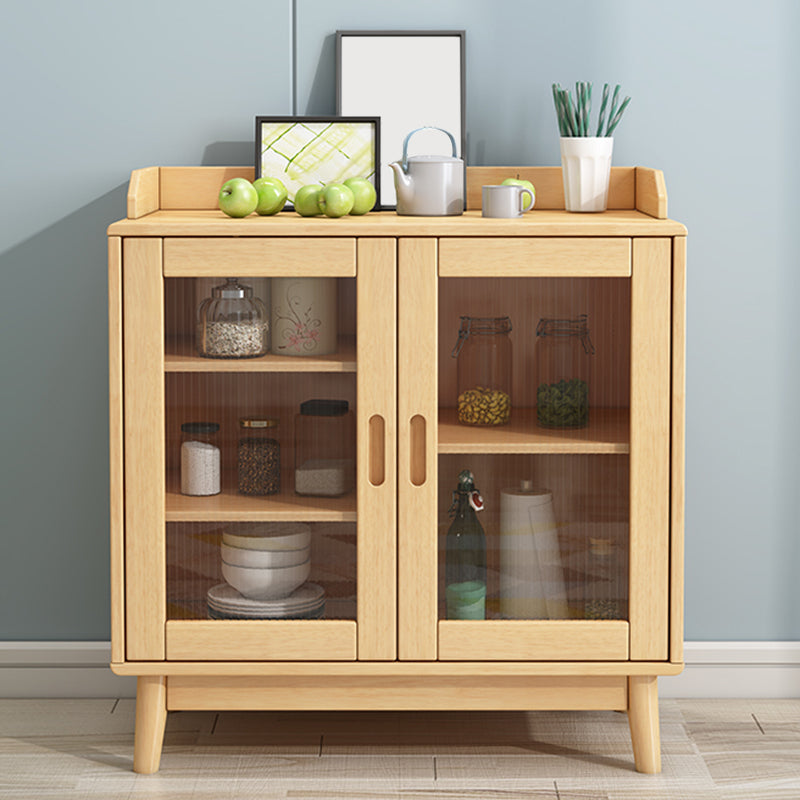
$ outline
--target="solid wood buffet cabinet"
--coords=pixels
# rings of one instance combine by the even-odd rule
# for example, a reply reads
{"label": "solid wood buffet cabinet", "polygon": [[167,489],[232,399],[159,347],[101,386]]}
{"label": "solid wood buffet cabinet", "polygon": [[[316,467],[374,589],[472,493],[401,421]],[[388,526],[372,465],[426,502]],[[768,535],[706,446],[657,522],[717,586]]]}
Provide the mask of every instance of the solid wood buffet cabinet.
{"label": "solid wood buffet cabinet", "polygon": [[[462,217],[401,217],[390,211],[340,219],[302,218],[290,211],[273,217],[226,218],[215,206],[220,185],[234,175],[253,178],[249,168],[151,168],[132,173],[126,218],[109,227],[112,621],[112,670],[138,677],[134,770],[146,773],[158,770],[167,710],[183,709],[611,709],[628,711],[636,768],[647,773],[660,771],[657,676],[679,674],[683,665],[684,330],[686,228],[667,218],[663,174],[644,168],[613,168],[608,212],[584,215],[565,212],[559,168],[468,168],[468,210]],[[278,351],[250,359],[202,358],[193,347],[197,305],[210,287],[231,277],[254,284],[266,278],[325,277],[335,286],[339,336],[334,354],[294,357]],[[311,531],[311,581],[325,592],[324,616],[299,619],[225,618],[206,605],[208,589],[221,585],[221,535],[265,522],[302,523]],[[510,538],[502,529],[501,494],[527,481],[550,490],[556,525],[558,581],[530,581],[521,591],[557,595],[556,613],[509,613],[503,603]],[[511,318],[513,347],[510,423],[480,428],[457,423],[456,344],[461,316]],[[587,315],[592,344],[588,426],[571,429],[542,428],[536,423],[537,320]],[[312,397],[346,400],[355,419],[355,489],[339,497],[306,497],[294,492],[294,436],[299,405]],[[486,562],[485,619],[447,619],[444,594],[445,537],[452,491],[461,469],[471,469],[485,501]],[[282,489],[278,494],[251,497],[236,490],[236,452],[240,416],[277,418]],[[199,419],[219,424],[222,492],[211,497],[180,494],[180,426]],[[479,210],[481,186],[518,173],[537,186],[536,208],[521,219],[483,219]],[[606,613],[591,613],[594,588],[602,583]]]}

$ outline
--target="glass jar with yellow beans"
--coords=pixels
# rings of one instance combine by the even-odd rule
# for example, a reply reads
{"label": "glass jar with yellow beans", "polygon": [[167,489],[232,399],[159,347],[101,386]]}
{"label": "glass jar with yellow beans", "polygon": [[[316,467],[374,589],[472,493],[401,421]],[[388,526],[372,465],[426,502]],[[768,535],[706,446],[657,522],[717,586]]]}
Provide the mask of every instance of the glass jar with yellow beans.
{"label": "glass jar with yellow beans", "polygon": [[511,411],[512,359],[512,343],[509,335],[512,329],[510,317],[479,317],[461,316],[458,340],[451,354],[457,359],[457,417],[459,422],[466,425],[489,426],[503,425],[509,422]]}

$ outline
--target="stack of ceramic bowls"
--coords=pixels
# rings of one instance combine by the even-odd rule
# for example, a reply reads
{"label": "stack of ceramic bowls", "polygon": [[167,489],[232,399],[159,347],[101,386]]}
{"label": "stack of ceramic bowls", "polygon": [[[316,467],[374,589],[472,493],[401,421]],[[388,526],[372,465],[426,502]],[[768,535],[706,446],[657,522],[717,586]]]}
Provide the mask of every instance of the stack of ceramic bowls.
{"label": "stack of ceramic bowls", "polygon": [[211,588],[207,594],[208,612],[210,619],[318,619],[324,616],[325,605],[323,588],[315,583],[307,582],[293,592],[287,597],[272,601],[256,600],[244,597],[228,584],[220,584]]}
{"label": "stack of ceramic bowls", "polygon": [[[223,533],[221,546],[222,574],[228,585],[238,593],[239,600],[244,599],[263,604],[262,611],[275,610],[275,602],[288,598],[307,581],[310,573],[310,547],[311,533],[308,525],[300,523],[253,523],[239,526]],[[255,610],[251,602],[247,607],[251,611]],[[233,611],[228,605],[226,611]]]}

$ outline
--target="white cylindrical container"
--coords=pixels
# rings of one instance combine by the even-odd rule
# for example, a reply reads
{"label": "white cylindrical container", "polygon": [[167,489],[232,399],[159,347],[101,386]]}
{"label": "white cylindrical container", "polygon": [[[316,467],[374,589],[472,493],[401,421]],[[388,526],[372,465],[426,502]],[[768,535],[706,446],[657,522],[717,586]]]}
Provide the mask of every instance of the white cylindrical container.
{"label": "white cylindrical container", "polygon": [[560,145],[565,203],[566,210],[577,212],[601,212],[606,210],[613,148],[613,137],[561,137]]}
{"label": "white cylindrical container", "polygon": [[182,436],[181,453],[181,493],[186,495],[203,496],[219,494],[221,490],[220,448],[214,443],[220,424],[208,422],[184,423],[181,427]]}
{"label": "white cylindrical container", "polygon": [[337,280],[333,278],[296,278],[273,278],[271,292],[272,352],[277,355],[308,357],[335,353],[337,349]]}
{"label": "white cylindrical container", "polygon": [[534,488],[531,481],[522,481],[520,486],[501,490],[500,500],[500,559],[499,606],[502,617],[516,619],[569,619],[566,588],[558,540],[557,527],[550,489]]}

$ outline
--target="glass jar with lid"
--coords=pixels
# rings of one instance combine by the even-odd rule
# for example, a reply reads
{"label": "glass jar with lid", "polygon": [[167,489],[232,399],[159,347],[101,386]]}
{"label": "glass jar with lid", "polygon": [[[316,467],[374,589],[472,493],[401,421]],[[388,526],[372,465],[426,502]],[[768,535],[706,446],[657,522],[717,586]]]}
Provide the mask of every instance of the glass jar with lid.
{"label": "glass jar with lid", "polygon": [[457,358],[457,416],[460,423],[468,425],[486,426],[503,425],[509,422],[511,409],[512,363],[512,343],[509,335],[512,329],[510,317],[481,317],[461,316],[458,340],[451,354]]}
{"label": "glass jar with lid", "polygon": [[253,296],[253,288],[239,282],[239,278],[227,278],[225,284],[214,287],[210,297],[206,298],[198,308],[196,335],[196,345],[199,355],[210,358],[250,358],[265,355],[269,350],[269,323],[265,306],[259,298]]}
{"label": "glass jar with lid", "polygon": [[237,454],[238,492],[247,495],[268,495],[280,493],[280,447],[277,437],[278,420],[273,418],[259,417],[240,418],[240,435]]}
{"label": "glass jar with lid", "polygon": [[551,428],[578,428],[587,426],[589,417],[589,396],[591,357],[595,351],[589,335],[587,314],[583,314],[571,319],[541,318],[537,326],[534,363],[537,404],[537,421],[540,426]]}
{"label": "glass jar with lid", "polygon": [[212,422],[190,422],[181,424],[181,494],[195,496],[205,496],[218,494],[221,490],[220,477],[220,450],[218,443],[219,424]]}
{"label": "glass jar with lid", "polygon": [[355,425],[348,401],[333,399],[311,399],[300,404],[300,413],[295,416],[295,490],[297,494],[317,496],[339,496],[351,491],[355,483]]}

